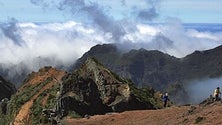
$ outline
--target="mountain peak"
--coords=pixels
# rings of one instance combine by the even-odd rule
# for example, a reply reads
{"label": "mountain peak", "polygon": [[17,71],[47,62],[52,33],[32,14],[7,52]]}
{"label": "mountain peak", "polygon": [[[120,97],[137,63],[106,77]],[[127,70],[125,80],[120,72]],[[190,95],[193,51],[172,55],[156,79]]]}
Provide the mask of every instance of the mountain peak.
{"label": "mountain peak", "polygon": [[86,77],[91,78],[98,82],[102,82],[101,79],[106,79],[105,83],[103,84],[110,84],[119,83],[123,83],[120,81],[125,81],[119,77],[108,69],[103,66],[99,61],[94,58],[87,58],[87,60],[85,62],[78,71],[80,76],[82,77]]}
{"label": "mountain peak", "polygon": [[[62,96],[63,100],[68,100],[76,103],[76,104],[64,103],[67,105],[64,107],[70,107],[66,110],[71,110],[83,116],[86,114],[94,115],[92,114],[103,114],[107,112],[117,111],[118,112],[135,109],[151,109],[155,107],[154,105],[149,102],[142,99],[138,100],[137,94],[134,94],[134,90],[136,91],[135,87],[128,81],[120,77],[111,71],[106,68],[101,64],[94,58],[87,58],[87,60],[82,64],[80,68],[76,70],[72,73],[66,75],[63,79],[63,84]],[[77,103],[83,107],[81,110],[77,107],[73,106],[78,104]]]}

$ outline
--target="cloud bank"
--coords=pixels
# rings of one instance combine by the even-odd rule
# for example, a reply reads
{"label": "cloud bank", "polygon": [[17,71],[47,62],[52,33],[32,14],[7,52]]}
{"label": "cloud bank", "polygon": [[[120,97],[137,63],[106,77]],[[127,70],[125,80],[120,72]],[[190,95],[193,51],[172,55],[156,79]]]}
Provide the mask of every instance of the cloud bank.
{"label": "cloud bank", "polygon": [[222,32],[201,32],[194,29],[185,29],[181,23],[175,24],[168,23],[164,24],[145,24],[137,23],[121,22],[121,26],[124,30],[124,34],[119,34],[116,36],[112,33],[103,30],[99,27],[94,27],[94,25],[88,24],[83,24],[72,21],[70,21],[63,23],[46,23],[42,24],[30,23],[21,23],[13,21],[14,22],[4,23],[0,25],[0,43],[1,58],[0,63],[9,63],[16,64],[27,60],[31,61],[34,58],[42,57],[40,58],[48,57],[52,57],[58,60],[67,65],[71,63],[81,56],[93,46],[97,44],[114,43],[118,43],[124,46],[129,49],[135,49],[144,48],[150,50],[159,50],[161,51],[177,57],[182,57],[186,55],[191,53],[196,50],[204,50],[212,48],[222,44]]}
{"label": "cloud bank", "polygon": [[209,95],[213,95],[214,91],[217,87],[221,87],[219,88],[222,89],[222,82],[221,84],[222,78],[216,78],[214,79],[207,79],[195,80],[187,84],[186,87],[188,94],[190,98],[190,102],[194,104],[198,104],[205,100],[207,98],[211,96]]}
{"label": "cloud bank", "polygon": [[118,43],[122,49],[126,50],[144,48],[150,50],[159,50],[165,53],[178,57],[182,57],[196,50],[201,50],[210,49],[219,45],[221,45],[222,39],[222,32],[201,32],[195,29],[185,29],[181,23],[174,24],[176,23],[156,24],[152,24],[132,23],[124,21],[120,23],[124,32],[123,34],[119,33],[115,36],[116,34],[101,29],[101,27],[90,24],[79,23],[72,21],[61,23],[45,23],[41,24],[31,23],[20,23],[16,21],[12,21],[8,23],[4,23],[0,25],[0,58],[1,56],[0,65],[6,65],[2,68],[13,70],[18,73],[22,70],[20,66],[22,64],[27,71],[35,71],[46,65],[65,68],[71,65],[93,46],[97,44],[114,43]]}
{"label": "cloud bank", "polygon": [[[20,22],[15,19],[12,19],[7,22],[2,22],[0,25],[0,68],[3,70],[9,70],[8,76],[13,77],[21,71],[25,69],[26,72],[36,71],[41,67],[48,65],[65,68],[72,64],[93,46],[97,44],[112,43],[118,43],[122,49],[126,50],[144,48],[150,50],[158,50],[177,57],[182,57],[196,50],[204,50],[213,48],[222,44],[222,32],[199,31],[191,28],[186,29],[178,19],[170,19],[166,20],[166,23],[156,24],[152,24],[149,22],[158,17],[158,8],[159,0],[140,0],[136,6],[134,1],[133,3],[124,0],[120,1],[115,0],[114,2],[110,1],[70,0],[60,0],[56,1],[44,0],[31,0],[32,3],[45,9],[54,7],[73,17],[73,20],[67,21],[68,22],[46,23]],[[112,15],[118,12],[114,10],[117,9],[119,14],[116,16]],[[115,4],[118,8],[113,9]]]}

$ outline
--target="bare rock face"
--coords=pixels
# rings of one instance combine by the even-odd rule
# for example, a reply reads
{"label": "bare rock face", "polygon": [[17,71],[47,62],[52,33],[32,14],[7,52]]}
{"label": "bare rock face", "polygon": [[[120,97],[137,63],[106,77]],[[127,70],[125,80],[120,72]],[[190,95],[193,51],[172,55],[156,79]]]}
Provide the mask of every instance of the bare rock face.
{"label": "bare rock face", "polygon": [[133,92],[137,90],[130,82],[121,78],[106,68],[96,60],[92,58],[88,58],[84,64],[77,70],[63,77],[63,80],[61,92],[61,99],[58,107],[59,107],[67,112],[72,111],[82,116],[87,114],[91,115],[98,114],[104,114],[108,112],[120,112],[128,110],[143,109],[152,109],[155,107],[150,101],[139,99],[141,98]]}

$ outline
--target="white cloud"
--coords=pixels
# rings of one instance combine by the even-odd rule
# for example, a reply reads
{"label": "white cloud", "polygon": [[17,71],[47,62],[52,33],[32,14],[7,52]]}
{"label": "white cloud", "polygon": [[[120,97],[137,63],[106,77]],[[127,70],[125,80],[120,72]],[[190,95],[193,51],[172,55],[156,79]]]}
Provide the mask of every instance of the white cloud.
{"label": "white cloud", "polygon": [[160,30],[156,27],[148,25],[140,24],[136,26],[138,27],[137,28],[141,34],[145,34],[153,36],[158,35],[156,34],[160,33]]}
{"label": "white cloud", "polygon": [[188,85],[185,86],[186,88],[190,98],[190,102],[194,104],[198,104],[205,100],[207,98],[211,96],[209,95],[213,95],[214,91],[217,87],[220,87],[220,89],[222,88],[222,84],[221,82],[222,78],[216,78],[212,79],[200,79],[194,80],[186,84]]}
{"label": "white cloud", "polygon": [[[101,29],[99,27],[95,27],[95,25],[87,25],[70,21],[64,23],[49,23],[45,24],[25,23],[16,23],[16,31],[17,35],[16,38],[20,40],[19,46],[14,40],[8,36],[5,36],[2,31],[0,37],[1,58],[0,63],[10,62],[11,63],[17,63],[25,61],[27,59],[31,60],[38,57],[49,57],[53,56],[57,60],[64,65],[68,65],[72,63],[84,53],[90,49],[93,46],[97,44],[109,43],[114,42],[119,43],[123,43],[127,47],[127,43],[131,45],[134,44],[138,48],[152,49],[156,49],[178,57],[182,57],[196,50],[203,50],[212,48],[222,44],[222,40],[221,33],[201,32],[194,29],[184,29],[180,22],[176,22],[174,21],[169,23],[156,25],[129,23],[121,23],[121,27],[123,28],[125,33],[119,36],[121,40],[117,41],[114,41],[115,36],[110,32],[105,32]],[[13,33],[14,32],[10,30],[11,26],[5,29]],[[133,49],[133,47],[129,45],[129,49]]]}
{"label": "white cloud", "polygon": [[[180,22],[174,20],[164,24],[154,24],[156,25],[138,23],[134,22],[118,21],[119,25],[113,25],[122,29],[121,34],[115,33],[113,32],[117,29],[107,30],[103,30],[99,25],[78,23],[71,21],[63,23],[46,23],[42,24],[28,23],[20,23],[16,22],[7,24],[2,24],[0,32],[0,56],[1,58],[0,63],[6,69],[14,70],[10,72],[11,77],[15,77],[13,75],[19,74],[24,69],[28,72],[35,71],[44,66],[49,65],[57,67],[67,67],[71,65],[94,45],[108,43],[119,43],[123,46],[122,48],[129,50],[143,48],[150,50],[158,50],[177,57],[182,57],[196,50],[204,50],[213,48],[222,44],[222,33],[220,32],[212,33],[214,32],[201,32],[194,29],[185,29]],[[113,24],[117,22],[109,22]]]}
{"label": "white cloud", "polygon": [[92,28],[84,26],[71,21],[66,23],[62,23],[44,24],[39,25],[32,23],[20,23],[16,24],[17,31],[18,35],[22,40],[21,45],[16,44],[12,39],[6,36],[1,33],[0,43],[1,53],[1,57],[0,63],[5,63],[5,61],[15,64],[28,60],[32,60],[39,57],[54,57],[62,63],[62,65],[68,65],[73,63],[77,58],[81,57],[83,53],[87,51],[93,46],[100,43],[105,43],[104,41],[109,38],[106,34],[102,32]]}

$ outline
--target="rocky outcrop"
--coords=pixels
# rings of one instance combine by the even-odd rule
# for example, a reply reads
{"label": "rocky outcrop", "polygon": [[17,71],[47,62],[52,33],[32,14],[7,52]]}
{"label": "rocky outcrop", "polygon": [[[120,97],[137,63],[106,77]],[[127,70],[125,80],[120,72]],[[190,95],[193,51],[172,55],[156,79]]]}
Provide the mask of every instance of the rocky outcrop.
{"label": "rocky outcrop", "polygon": [[199,105],[204,106],[206,106],[216,102],[218,102],[222,103],[222,101],[220,97],[219,98],[217,101],[215,98],[215,96],[214,98],[211,94],[210,97],[209,97],[201,102]]}
{"label": "rocky outcrop", "polygon": [[[60,103],[59,110],[63,109],[67,112],[73,111],[78,114],[82,116],[86,115],[86,114],[90,115],[99,114],[104,114],[108,112],[120,112],[128,110],[143,109],[154,109],[156,106],[149,101],[141,98],[138,94],[134,93],[136,88],[128,81],[121,78],[106,68],[96,60],[92,58],[88,58],[84,64],[77,70],[64,76],[63,79]],[[150,93],[154,94],[154,91],[149,91]],[[149,96],[145,97],[149,99]],[[150,98],[155,98],[153,97],[150,96]]]}

